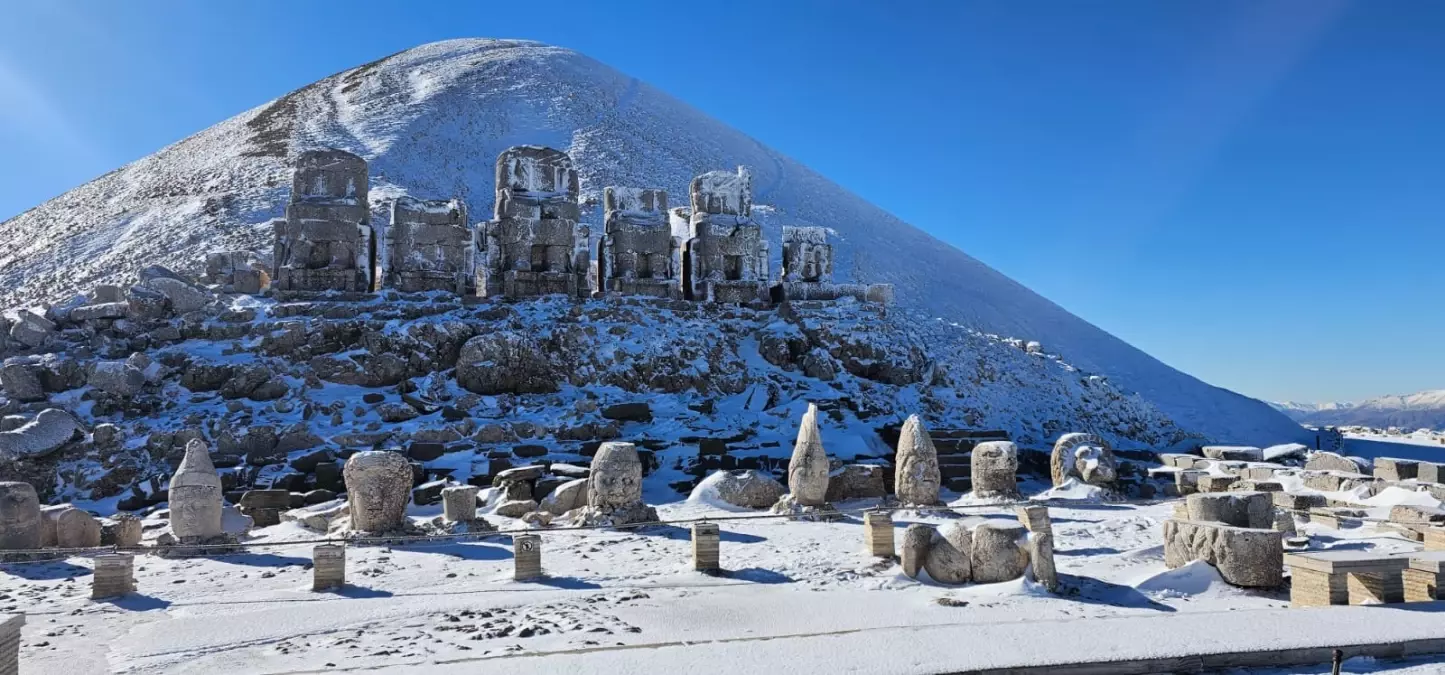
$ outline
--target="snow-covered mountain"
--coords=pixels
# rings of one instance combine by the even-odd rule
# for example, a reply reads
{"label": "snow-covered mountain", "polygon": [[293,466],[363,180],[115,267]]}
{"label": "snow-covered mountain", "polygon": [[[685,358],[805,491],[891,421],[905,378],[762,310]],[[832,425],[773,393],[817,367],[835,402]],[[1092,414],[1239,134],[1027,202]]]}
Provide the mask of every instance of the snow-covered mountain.
{"label": "snow-covered mountain", "polygon": [[1353,425],[1381,428],[1395,427],[1412,430],[1422,428],[1445,430],[1445,388],[1404,395],[1388,395],[1355,402],[1300,403],[1296,402],[1270,403],[1277,409],[1303,424],[1344,426]]}
{"label": "snow-covered mountain", "polygon": [[[994,333],[1042,342],[1045,349],[1088,371],[1107,375],[1117,387],[1138,393],[1185,428],[1218,440],[1269,444],[1295,439],[1300,428],[1264,403],[1207,384],[1174,369],[1079,318],[982,263],[872,205],[802,165],[652,87],[574,51],[527,41],[470,39],[427,44],[322,80],[219,124],[0,224],[0,305],[52,300],[105,283],[128,282],[145,263],[194,270],[205,251],[270,247],[269,219],[280,215],[288,195],[290,161],[299,150],[338,146],[370,160],[373,204],[379,213],[386,199],[405,194],[428,198],[460,196],[475,215],[492,212],[494,159],[506,146],[541,143],[569,151],[578,164],[584,199],[595,205],[606,185],[656,186],[684,196],[690,178],[705,171],[746,164],[753,172],[755,200],[773,239],[784,224],[814,224],[832,228],[837,234],[837,270],[847,280],[895,283],[899,303]],[[891,161],[910,171],[903,158],[867,158],[859,161]],[[601,209],[589,208],[587,218],[599,223]]]}

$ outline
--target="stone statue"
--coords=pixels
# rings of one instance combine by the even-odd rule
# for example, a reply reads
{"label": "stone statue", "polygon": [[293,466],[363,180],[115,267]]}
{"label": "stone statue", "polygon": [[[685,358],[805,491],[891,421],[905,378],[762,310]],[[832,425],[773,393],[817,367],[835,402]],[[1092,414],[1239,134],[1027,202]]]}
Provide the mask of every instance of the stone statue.
{"label": "stone statue", "polygon": [[936,450],[921,419],[916,415],[912,415],[905,422],[901,430],[895,457],[895,492],[900,503],[907,505],[929,506],[939,504],[939,493],[941,477]]}
{"label": "stone statue", "polygon": [[537,146],[514,146],[499,154],[496,166],[496,195],[493,220],[482,225],[478,245],[485,254],[484,263],[477,276],[478,293],[486,297],[526,297],[553,294],[585,297],[590,295],[589,277],[591,266],[588,244],[590,232],[580,221],[578,176],[570,156],[558,150]]}
{"label": "stone statue", "polygon": [[775,300],[834,300],[850,296],[861,302],[890,302],[893,295],[892,286],[887,284],[834,283],[834,251],[828,240],[828,229],[821,227],[802,227],[784,226],[782,230],[782,278],[773,293]]}
{"label": "stone statue", "polygon": [[1084,483],[1101,486],[1111,485],[1117,479],[1117,462],[1108,443],[1096,435],[1087,433],[1071,433],[1063,436],[1056,442],[1051,455],[1051,477],[1054,486],[1061,486],[1069,477],[1077,477]]}
{"label": "stone statue", "polygon": [[0,482],[0,550],[25,550],[41,548],[41,531],[40,508],[37,494],[30,484],[22,482]]}
{"label": "stone statue", "polygon": [[682,298],[681,275],[681,240],[672,236],[667,205],[667,194],[664,190],[616,187],[607,187],[604,192],[605,232],[600,242],[597,259],[599,292],[671,298]]}
{"label": "stone statue", "polygon": [[789,493],[783,496],[773,508],[774,513],[788,513],[809,517],[833,517],[829,515],[834,509],[826,500],[830,469],[828,458],[822,443],[817,421],[817,406],[810,403],[801,421],[788,471],[788,482]]}
{"label": "stone statue", "polygon": [[363,532],[386,532],[404,529],[406,521],[405,511],[410,498],[413,475],[410,463],[400,453],[385,451],[364,451],[352,455],[345,464],[343,471],[351,517],[351,530]]}
{"label": "stone statue", "polygon": [[587,506],[581,510],[577,519],[578,523],[605,525],[619,527],[658,520],[656,510],[642,502],[642,486],[643,470],[640,458],[633,443],[607,442],[600,446],[590,467],[587,490]]}
{"label": "stone statue", "polygon": [[703,174],[693,180],[690,187],[692,212],[690,218],[691,236],[686,244],[685,255],[688,268],[685,276],[684,295],[688,299],[701,301],[735,303],[769,302],[768,246],[761,227],[751,219],[751,175],[740,166],[736,172],[714,171]]}
{"label": "stone statue", "polygon": [[971,453],[972,490],[975,497],[984,498],[1001,498],[1012,499],[1020,497],[1017,485],[1018,452],[1015,443],[1007,441],[990,441],[976,444]]}
{"label": "stone statue", "polygon": [[423,200],[405,196],[392,201],[391,221],[385,232],[382,260],[378,262],[383,272],[384,285],[406,292],[442,290],[465,294],[475,281],[475,234],[469,222],[465,204],[459,200]]}
{"label": "stone statue", "polygon": [[369,176],[366,160],[339,149],[305,151],[297,157],[290,202],[284,218],[274,222],[275,243],[273,285],[280,290],[313,291],[365,291],[370,289],[372,261],[368,239],[371,235],[368,189]]}
{"label": "stone statue", "polygon": [[184,457],[171,479],[169,494],[171,533],[183,543],[200,543],[223,535],[222,520],[222,485],[210,457],[206,443],[199,439],[191,439],[186,446]]}
{"label": "stone statue", "polygon": [[971,560],[973,581],[977,583],[993,583],[1011,580],[1022,577],[1029,564],[1029,553],[1027,547],[1027,530],[1022,524],[1015,522],[1001,522],[989,521],[974,527],[972,534]]}

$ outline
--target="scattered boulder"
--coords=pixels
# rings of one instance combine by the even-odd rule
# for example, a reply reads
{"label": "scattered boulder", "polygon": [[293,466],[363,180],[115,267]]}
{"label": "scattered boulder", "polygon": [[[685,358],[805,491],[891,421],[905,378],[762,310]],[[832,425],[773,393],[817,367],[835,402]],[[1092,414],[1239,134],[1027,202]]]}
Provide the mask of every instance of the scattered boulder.
{"label": "scattered boulder", "polygon": [[525,500],[510,500],[501,502],[493,509],[493,513],[499,516],[519,518],[538,509],[538,503],[530,499]]}
{"label": "scattered boulder", "polygon": [[786,492],[786,487],[770,476],[755,470],[718,471],[705,481],[706,488],[700,483],[699,489],[709,488],[715,491],[717,498],[728,504],[742,508],[765,509],[776,503]]}
{"label": "scattered boulder", "polygon": [[607,406],[601,410],[601,415],[606,419],[628,422],[640,422],[644,423],[652,421],[652,415],[649,405],[645,402],[630,402]]}
{"label": "scattered boulder", "polygon": [[146,377],[142,370],[125,361],[102,361],[94,364],[87,381],[89,385],[99,390],[115,395],[129,398],[139,394],[146,383]]}
{"label": "scattered boulder", "polygon": [[33,402],[44,401],[47,397],[41,381],[41,367],[25,357],[17,357],[4,360],[4,365],[0,367],[0,385],[4,390],[6,395],[13,400],[23,402]]}
{"label": "scattered boulder", "polygon": [[202,309],[213,300],[212,294],[206,290],[174,277],[159,276],[143,281],[144,285],[164,295],[170,302],[171,306],[176,313],[183,314]]}
{"label": "scattered boulder", "polygon": [[28,347],[35,348],[43,346],[56,331],[55,323],[31,311],[19,311],[15,321],[11,324],[9,334],[11,338]]}
{"label": "scattered boulder", "polygon": [[127,297],[127,318],[136,321],[144,322],[165,319],[170,315],[171,308],[169,299],[160,291],[140,285],[130,287]]}
{"label": "scattered boulder", "polygon": [[588,481],[585,477],[566,481],[558,486],[540,502],[540,510],[559,516],[575,509],[585,507],[588,501]]}
{"label": "scattered boulder", "polygon": [[48,455],[68,443],[81,429],[80,425],[70,413],[56,408],[43,410],[32,420],[19,428],[9,431],[0,432],[0,459],[8,460],[31,459]]}
{"label": "scattered boulder", "polygon": [[931,533],[929,549],[924,562],[924,568],[935,582],[945,584],[966,584],[972,576],[972,535],[962,522],[954,521]]}
{"label": "scattered boulder", "polygon": [[558,381],[539,344],[527,334],[513,331],[499,331],[473,337],[463,344],[457,361],[456,374],[458,384],[469,391],[481,395],[551,393],[558,390]]}
{"label": "scattered boulder", "polygon": [[187,443],[184,457],[172,478],[169,490],[170,520],[172,534],[183,542],[204,541],[220,536],[225,532],[222,526],[222,484],[211,461],[208,448],[204,441],[193,439]]}

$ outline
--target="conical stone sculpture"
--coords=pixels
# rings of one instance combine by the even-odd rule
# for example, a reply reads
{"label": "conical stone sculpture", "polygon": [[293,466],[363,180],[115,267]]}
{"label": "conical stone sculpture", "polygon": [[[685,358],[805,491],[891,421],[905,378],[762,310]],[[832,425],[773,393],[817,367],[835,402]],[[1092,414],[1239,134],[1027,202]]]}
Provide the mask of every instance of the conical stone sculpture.
{"label": "conical stone sculpture", "polygon": [[784,495],[772,509],[777,513],[789,513],[802,517],[828,517],[834,510],[826,501],[829,476],[829,461],[822,443],[817,421],[817,406],[810,403],[802,419],[788,470],[788,481],[789,494]]}
{"label": "conical stone sculpture", "polygon": [[924,424],[917,415],[912,415],[905,422],[901,430],[895,458],[895,490],[899,503],[906,505],[928,506],[940,504],[939,495],[941,477],[937,452]]}
{"label": "conical stone sculpture", "polygon": [[198,543],[219,537],[223,534],[222,521],[222,507],[223,499],[221,482],[209,455],[209,449],[205,442],[198,439],[193,439],[187,444],[184,457],[170,483],[169,494],[170,519],[172,534],[183,543]]}

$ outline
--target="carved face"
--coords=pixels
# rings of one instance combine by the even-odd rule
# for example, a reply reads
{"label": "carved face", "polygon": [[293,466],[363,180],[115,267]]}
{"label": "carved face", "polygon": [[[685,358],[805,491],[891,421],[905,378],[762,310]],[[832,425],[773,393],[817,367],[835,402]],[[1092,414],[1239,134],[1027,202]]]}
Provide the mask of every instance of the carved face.
{"label": "carved face", "polygon": [[589,488],[595,491],[600,505],[622,505],[634,500],[640,492],[640,485],[638,477],[629,472],[607,471],[595,474],[591,478]]}
{"label": "carved face", "polygon": [[10,530],[22,526],[28,526],[38,513],[38,511],[33,511],[26,506],[31,502],[26,497],[15,490],[10,490],[0,497],[0,530]]}
{"label": "carved face", "polygon": [[1074,451],[1074,462],[1076,470],[1086,483],[1095,484],[1112,482],[1115,478],[1115,470],[1113,466],[1103,460],[1103,449],[1096,445],[1085,443],[1076,447]]}

